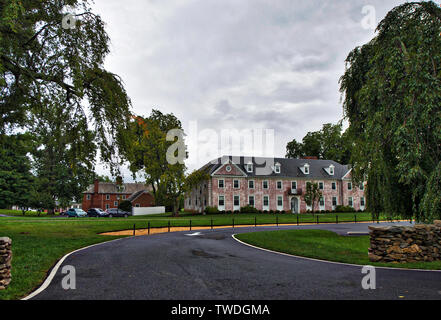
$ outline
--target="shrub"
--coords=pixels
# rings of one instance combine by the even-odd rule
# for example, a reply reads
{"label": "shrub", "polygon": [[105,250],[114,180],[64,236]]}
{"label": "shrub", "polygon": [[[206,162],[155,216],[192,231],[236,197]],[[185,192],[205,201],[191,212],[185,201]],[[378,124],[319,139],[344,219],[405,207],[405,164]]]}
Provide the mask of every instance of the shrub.
{"label": "shrub", "polygon": [[207,214],[219,214],[220,212],[217,207],[206,207],[204,211]]}
{"label": "shrub", "polygon": [[232,213],[237,214],[241,213],[240,212],[239,210],[236,210]]}
{"label": "shrub", "polygon": [[259,211],[256,208],[248,205],[248,206],[241,207],[240,212],[241,213],[256,213]]}
{"label": "shrub", "polygon": [[264,214],[268,214],[269,212],[266,210],[263,211]]}
{"label": "shrub", "polygon": [[355,209],[349,206],[344,206],[341,205],[337,206],[335,211],[338,212],[344,213],[348,213],[355,212]]}
{"label": "shrub", "polygon": [[270,214],[274,214],[274,210],[270,210],[269,212]]}

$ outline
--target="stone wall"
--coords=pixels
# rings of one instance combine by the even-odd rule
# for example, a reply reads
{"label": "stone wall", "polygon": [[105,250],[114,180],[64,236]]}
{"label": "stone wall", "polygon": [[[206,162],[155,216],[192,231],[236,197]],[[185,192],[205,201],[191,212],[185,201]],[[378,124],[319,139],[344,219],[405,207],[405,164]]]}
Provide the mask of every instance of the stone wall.
{"label": "stone wall", "polygon": [[2,237],[4,238],[0,238],[0,290],[5,290],[10,283],[11,279],[11,267],[12,253],[11,249],[12,241],[10,238]]}
{"label": "stone wall", "polygon": [[385,262],[400,263],[441,260],[441,221],[435,221],[433,225],[418,225],[409,227],[401,226],[370,226],[370,240],[371,246],[369,250],[369,259],[373,262]]}

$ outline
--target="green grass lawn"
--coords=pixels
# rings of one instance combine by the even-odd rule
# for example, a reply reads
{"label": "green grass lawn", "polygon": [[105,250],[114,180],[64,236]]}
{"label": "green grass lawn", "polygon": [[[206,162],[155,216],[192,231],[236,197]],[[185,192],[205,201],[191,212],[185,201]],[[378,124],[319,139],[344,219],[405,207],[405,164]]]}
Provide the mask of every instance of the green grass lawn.
{"label": "green grass lawn", "polygon": [[340,236],[333,232],[324,230],[284,230],[280,231],[259,232],[235,235],[237,239],[255,246],[279,252],[300,256],[324,260],[354,264],[390,267],[441,270],[441,261],[399,264],[389,263],[376,263],[370,262],[368,258],[369,236],[358,236],[356,237]]}
{"label": "green grass lawn", "polygon": [[[13,212],[0,209],[0,214],[12,215],[12,217],[0,217],[0,237],[6,236],[12,239],[13,258],[12,273],[13,279],[9,288],[4,291],[0,291],[0,299],[16,299],[25,296],[42,283],[51,267],[65,254],[74,250],[93,244],[118,238],[116,237],[99,235],[99,233],[131,229],[145,229],[149,222],[151,228],[168,226],[169,221],[171,226],[190,227],[190,220],[193,227],[202,226],[210,226],[213,220],[213,226],[231,225],[234,220],[235,225],[260,224],[275,224],[278,220],[278,224],[297,224],[297,215],[287,214],[235,214],[196,216],[189,214],[183,214],[175,219],[169,214],[123,218],[65,218],[46,216],[39,217],[31,216],[22,216],[20,211]],[[316,223],[317,215],[299,215],[299,223]],[[320,223],[326,222],[335,223],[336,219],[336,214],[318,215]],[[356,215],[352,213],[338,214],[338,222],[354,221]],[[357,221],[371,221],[370,213],[356,213]]]}

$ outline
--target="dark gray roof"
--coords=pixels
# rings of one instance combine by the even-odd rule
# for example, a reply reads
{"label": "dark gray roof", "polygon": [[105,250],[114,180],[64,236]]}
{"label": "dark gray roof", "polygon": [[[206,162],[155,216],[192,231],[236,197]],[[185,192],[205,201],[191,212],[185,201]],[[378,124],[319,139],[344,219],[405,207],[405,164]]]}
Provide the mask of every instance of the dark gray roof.
{"label": "dark gray roof", "polygon": [[141,190],[139,191],[138,191],[132,194],[127,200],[131,202],[138,198],[140,196],[144,193],[148,193],[147,192],[146,190]]}
{"label": "dark gray roof", "polygon": [[[334,179],[341,179],[348,173],[350,169],[348,165],[342,165],[332,160],[297,159],[275,158],[253,157],[240,157],[224,156],[213,161],[200,168],[208,173],[212,174],[230,160],[235,164],[249,177],[260,177],[265,176],[269,177],[292,178]],[[310,167],[310,174],[306,175],[299,169],[307,163]],[[281,165],[281,174],[276,174],[271,167],[278,163]],[[333,177],[327,173],[324,168],[330,168],[330,164],[335,166]],[[251,173],[247,172],[245,165],[250,162],[253,163],[253,172]],[[265,168],[267,163],[270,171],[265,174],[262,174],[263,168]]]}

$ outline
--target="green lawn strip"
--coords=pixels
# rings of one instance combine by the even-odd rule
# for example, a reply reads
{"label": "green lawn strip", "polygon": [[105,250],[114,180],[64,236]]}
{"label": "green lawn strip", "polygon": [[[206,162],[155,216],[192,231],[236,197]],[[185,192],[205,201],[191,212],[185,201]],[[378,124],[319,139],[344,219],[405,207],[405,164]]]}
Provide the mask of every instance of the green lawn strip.
{"label": "green lawn strip", "polygon": [[368,258],[369,236],[350,237],[346,236],[340,236],[333,232],[324,230],[284,230],[280,231],[256,232],[236,235],[236,238],[246,243],[259,247],[275,251],[294,255],[323,260],[353,264],[378,266],[398,268],[419,269],[441,270],[441,261],[399,264],[389,263],[376,263],[370,262]]}

